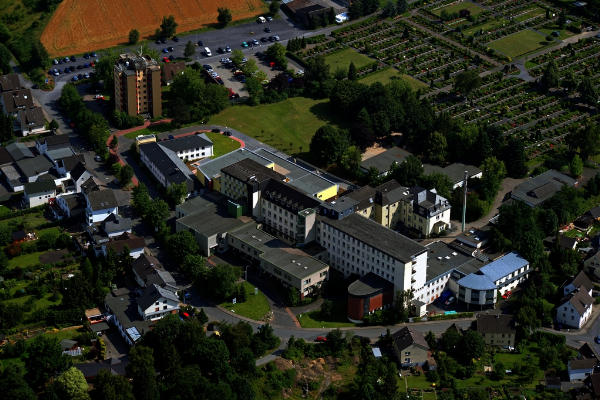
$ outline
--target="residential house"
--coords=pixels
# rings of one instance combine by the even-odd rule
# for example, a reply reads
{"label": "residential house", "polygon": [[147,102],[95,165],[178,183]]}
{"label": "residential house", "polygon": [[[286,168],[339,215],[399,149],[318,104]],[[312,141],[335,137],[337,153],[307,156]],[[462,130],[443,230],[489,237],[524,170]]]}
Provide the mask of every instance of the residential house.
{"label": "residential house", "polygon": [[24,184],[24,192],[23,201],[25,205],[29,208],[35,207],[47,203],[52,199],[56,198],[56,186],[53,180],[40,180],[40,181],[29,183]]}
{"label": "residential house", "polygon": [[99,362],[95,362],[75,363],[72,365],[80,371],[81,371],[87,382],[92,382],[99,372],[103,370],[108,370],[111,375],[115,375],[126,376],[126,368],[129,362],[127,361],[122,361],[113,357]]}
{"label": "residential house", "polygon": [[547,200],[562,189],[565,185],[573,187],[578,185],[578,181],[568,176],[553,170],[549,170],[537,176],[527,180],[515,186],[511,193],[511,199],[520,200],[531,207],[537,207],[541,205]]}
{"label": "residential house", "polygon": [[21,89],[11,92],[6,92],[2,93],[0,98],[0,102],[2,106],[2,111],[6,114],[16,117],[19,111],[31,109],[35,107],[32,95],[30,89]]}
{"label": "residential house", "polygon": [[79,163],[85,164],[85,158],[83,154],[76,154],[60,158],[56,160],[53,160],[55,164],[55,168],[61,176],[69,176],[72,180],[71,173]]}
{"label": "residential house", "polygon": [[1,167],[0,166],[0,170],[4,179],[12,190],[15,192],[24,191],[24,184],[26,180],[16,168],[12,165],[5,165]]}
{"label": "residential house", "polygon": [[86,318],[90,323],[91,324],[97,324],[103,322],[105,318],[104,319],[104,314],[101,312],[99,308],[92,308],[94,309],[89,309],[85,311]]}
{"label": "residential house", "polygon": [[476,327],[477,331],[483,338],[486,344],[498,346],[509,346],[514,347],[516,343],[516,331],[514,315],[500,314],[495,315],[483,314],[478,314],[476,321]]}
{"label": "residential house", "polygon": [[78,162],[71,172],[70,177],[74,184],[76,193],[82,193],[82,185],[92,178],[97,178],[91,170],[87,166],[84,162]]}
{"label": "residential house", "polygon": [[121,217],[116,214],[110,214],[105,220],[101,222],[102,229],[106,234],[110,238],[119,236],[127,232],[131,234],[132,228],[132,222],[130,218],[125,218]]}
{"label": "residential house", "polygon": [[158,142],[158,145],[169,150],[174,153],[183,161],[190,161],[213,156],[213,143],[205,134],[197,133],[198,134],[185,136],[173,139],[165,140]]}
{"label": "residential house", "polygon": [[592,217],[597,221],[600,220],[600,206],[598,206],[586,212],[585,215],[588,215]]}
{"label": "residential house", "polygon": [[46,123],[44,115],[41,107],[35,107],[27,109],[19,109],[17,116],[17,122],[22,136],[34,135],[48,131],[47,130],[45,124]]}
{"label": "residential house", "polygon": [[590,391],[593,399],[600,399],[600,373],[594,373],[584,378],[584,383],[586,386]]}
{"label": "residential house", "polygon": [[576,229],[581,230],[579,231],[587,232],[593,225],[596,220],[593,216],[589,215],[587,213],[583,215],[582,215],[576,219],[573,223]]}
{"label": "residential house", "polygon": [[139,237],[127,232],[115,238],[112,238],[108,241],[101,244],[101,252],[106,256],[108,248],[113,248],[117,255],[122,253],[125,246],[128,246],[130,250],[130,254],[133,259],[136,259],[141,256],[144,252],[146,243],[144,237]]}
{"label": "residential house", "polygon": [[591,359],[579,359],[573,358],[568,361],[568,375],[571,382],[579,380],[583,380],[594,373],[594,368],[598,365],[599,360],[595,358]]}
{"label": "residential house", "polygon": [[0,78],[0,92],[4,93],[5,92],[12,92],[20,90],[22,86],[21,85],[18,74],[12,73],[13,74],[1,75]]}
{"label": "residential house", "polygon": [[178,74],[182,74],[186,67],[185,62],[183,61],[176,62],[172,62],[164,64],[161,69],[162,75],[162,84],[169,86],[173,81],[174,77]]}
{"label": "residential house", "polygon": [[87,207],[87,203],[84,194],[79,193],[58,196],[51,204],[51,209],[56,219],[69,218],[83,218]]}
{"label": "residential house", "polygon": [[596,350],[593,343],[587,342],[586,342],[577,350],[579,355],[578,359],[579,358],[589,358],[587,359],[595,358],[600,360],[600,356],[598,352]]}
{"label": "residential house", "polygon": [[15,162],[22,175],[29,183],[37,181],[39,177],[43,175],[48,174],[54,165],[45,155],[41,155],[31,158],[24,158]]}
{"label": "residential house", "polygon": [[[563,248],[573,250],[575,249],[578,242],[576,238],[572,238],[565,235],[561,234],[558,240],[559,240],[558,245]],[[549,248],[553,247],[556,243],[556,236],[552,236],[545,238],[543,242],[545,246]]]}
{"label": "residential house", "polygon": [[480,249],[488,243],[491,226],[487,225],[480,228],[471,227],[460,233],[457,237],[457,241],[465,245],[472,247],[476,249]]}
{"label": "residential house", "polygon": [[45,154],[54,150],[69,148],[70,146],[69,136],[66,134],[54,134],[56,135],[49,136],[35,140],[36,144],[36,148],[40,154]]}
{"label": "residential house", "polygon": [[389,173],[390,167],[393,165],[398,165],[404,162],[407,157],[411,155],[409,152],[398,147],[393,147],[385,151],[374,156],[368,158],[361,162],[360,167],[362,172],[366,173],[373,167],[377,168],[380,177],[385,176]]}
{"label": "residential house", "polygon": [[203,186],[183,161],[178,157],[176,153],[166,148],[155,142],[149,142],[140,145],[140,158],[159,182],[162,185],[167,188],[173,184],[185,184],[187,188],[187,197],[194,197],[203,193]]}
{"label": "residential house", "polygon": [[585,273],[586,272],[581,271],[575,276],[573,276],[567,281],[563,284],[563,297],[573,292],[578,289],[580,289],[586,292],[591,296],[594,286],[592,282]]}
{"label": "residential house", "polygon": [[405,327],[392,334],[393,344],[393,350],[402,367],[407,367],[424,366],[426,363],[430,349],[428,344],[421,332],[407,327]]}
{"label": "residential house", "polygon": [[146,332],[148,332],[154,327],[154,323],[149,320],[143,320],[138,312],[137,300],[133,294],[130,294],[128,289],[114,291],[105,296],[104,303],[106,309],[108,313],[108,321],[112,323],[117,329],[127,344],[131,346],[135,346]]}
{"label": "residential house", "polygon": [[132,268],[135,278],[135,279],[139,286],[146,287],[146,278],[150,275],[155,274],[159,270],[164,270],[162,265],[157,258],[146,254],[141,254],[138,258],[134,260],[132,264]]}
{"label": "residential house", "polygon": [[176,314],[179,309],[179,299],[175,291],[171,290],[173,288],[167,287],[164,288],[156,284],[153,284],[145,289],[144,293],[141,297],[137,299],[138,311],[143,320],[152,320],[159,319],[170,314]]}
{"label": "residential house", "polygon": [[579,329],[587,322],[592,313],[592,306],[595,300],[582,288],[578,288],[566,296],[561,300],[557,309],[557,313],[556,318],[557,322]]}
{"label": "residential house", "polygon": [[597,280],[600,280],[600,251],[596,251],[584,259],[583,264],[583,271],[588,274],[592,276]]}
{"label": "residential house", "polygon": [[87,225],[90,226],[96,223],[101,222],[108,218],[110,214],[118,215],[118,202],[112,189],[106,189],[104,190],[95,190],[84,194],[87,203],[87,207],[85,211]]}

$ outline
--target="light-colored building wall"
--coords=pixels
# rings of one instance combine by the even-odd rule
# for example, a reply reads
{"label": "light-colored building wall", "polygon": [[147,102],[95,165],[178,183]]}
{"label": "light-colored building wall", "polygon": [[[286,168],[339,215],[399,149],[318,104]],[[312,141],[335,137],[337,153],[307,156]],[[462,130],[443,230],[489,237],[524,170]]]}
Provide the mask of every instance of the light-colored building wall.
{"label": "light-colored building wall", "polygon": [[425,349],[419,345],[413,344],[402,350],[399,350],[396,344],[394,342],[394,352],[402,366],[402,367],[419,366],[423,366],[427,361],[428,350]]}
{"label": "light-colored building wall", "polygon": [[557,313],[556,318],[557,322],[579,329],[588,321],[592,313],[592,306],[587,307],[583,313],[584,314],[580,314],[570,301],[569,301],[557,307]]}
{"label": "light-colored building wall", "polygon": [[213,155],[213,146],[212,145],[206,146],[179,151],[175,154],[182,160],[186,160],[191,161],[203,158],[210,157]]}
{"label": "light-colored building wall", "polygon": [[144,320],[155,320],[178,311],[180,307],[179,306],[178,302],[173,301],[173,300],[162,297],[151,306],[143,310],[138,304],[138,312]]}
{"label": "light-colored building wall", "polygon": [[24,194],[24,201],[30,208],[38,206],[44,204],[48,203],[50,199],[56,197],[56,190],[48,191],[37,193],[28,193],[25,189]]}
{"label": "light-colored building wall", "polygon": [[146,143],[156,142],[156,136],[151,134],[152,135],[141,135],[136,137],[136,148],[139,155],[140,152],[140,145]]}
{"label": "light-colored building wall", "polygon": [[505,346],[515,346],[515,334],[505,333],[486,333],[481,335],[482,336],[486,344],[490,345]]}

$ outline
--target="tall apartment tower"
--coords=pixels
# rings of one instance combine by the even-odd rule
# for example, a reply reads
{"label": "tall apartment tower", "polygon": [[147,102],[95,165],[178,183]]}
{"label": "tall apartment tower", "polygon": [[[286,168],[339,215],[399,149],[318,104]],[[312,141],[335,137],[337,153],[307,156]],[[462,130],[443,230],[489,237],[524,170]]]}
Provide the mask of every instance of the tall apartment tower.
{"label": "tall apartment tower", "polygon": [[152,59],[148,56],[139,56],[133,53],[120,54],[116,62],[114,69],[115,101],[116,110],[127,112],[131,116],[148,113],[151,117],[162,116],[161,87],[161,70],[157,61]]}

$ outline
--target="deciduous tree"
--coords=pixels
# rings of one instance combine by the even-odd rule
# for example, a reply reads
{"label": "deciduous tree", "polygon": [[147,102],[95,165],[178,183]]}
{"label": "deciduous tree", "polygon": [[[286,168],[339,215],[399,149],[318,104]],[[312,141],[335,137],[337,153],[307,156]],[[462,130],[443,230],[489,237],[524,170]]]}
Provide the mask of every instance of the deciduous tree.
{"label": "deciduous tree", "polygon": [[173,37],[176,33],[176,29],[178,25],[175,20],[175,19],[174,15],[170,15],[167,17],[168,16],[163,16],[163,18],[162,22],[160,26],[161,30],[161,33],[164,38],[169,38]]}
{"label": "deciduous tree", "polygon": [[54,383],[54,388],[57,394],[63,399],[72,399],[83,400],[91,398],[88,393],[88,385],[82,372],[78,368],[72,367],[57,377]]}
{"label": "deciduous tree", "polygon": [[327,124],[317,130],[310,143],[310,152],[315,155],[320,162],[326,165],[331,165],[339,160],[350,144],[350,138],[348,132],[344,130],[337,129],[331,125]]}
{"label": "deciduous tree", "polygon": [[132,386],[124,376],[118,375],[114,375],[107,369],[101,369],[94,379],[94,389],[91,393],[92,398],[95,400],[135,400],[132,389]]}
{"label": "deciduous tree", "polygon": [[469,94],[475,90],[478,89],[482,82],[482,80],[476,70],[471,70],[460,73],[456,76],[454,85],[454,89],[459,92],[468,97]]}
{"label": "deciduous tree", "polygon": [[559,83],[560,72],[556,63],[554,60],[550,60],[550,61],[547,65],[544,73],[541,80],[544,86],[548,88],[557,87]]}
{"label": "deciduous tree", "polygon": [[159,400],[160,398],[155,378],[154,358],[152,349],[145,346],[139,345],[130,349],[129,354],[129,362],[126,368],[127,375],[132,381],[133,390],[137,400]]}
{"label": "deciduous tree", "polygon": [[26,381],[23,376],[25,371],[21,365],[11,362],[4,369],[0,374],[0,392],[4,398],[8,399],[31,400],[36,400],[36,393],[28,386]]}
{"label": "deciduous tree", "polygon": [[72,364],[70,356],[63,354],[59,341],[55,338],[51,338],[40,335],[31,341],[27,349],[27,355],[24,359],[25,365],[27,372],[25,376],[31,387],[35,389],[45,384],[52,378],[70,368]]}
{"label": "deciduous tree", "polygon": [[446,139],[444,135],[438,132],[434,131],[429,137],[427,141],[425,154],[430,163],[436,165],[443,166],[445,162],[447,143]]}
{"label": "deciduous tree", "polygon": [[579,155],[575,154],[569,165],[569,171],[572,176],[576,178],[580,176],[582,174],[583,170],[583,162],[579,156]]}
{"label": "deciduous tree", "polygon": [[598,106],[598,96],[599,98],[598,92],[594,84],[594,81],[589,77],[584,77],[578,86],[578,90],[580,94],[582,101],[590,106]]}
{"label": "deciduous tree", "polygon": [[135,45],[139,41],[140,35],[139,31],[136,29],[135,29],[130,30],[128,37],[130,46],[131,45]]}
{"label": "deciduous tree", "polygon": [[423,174],[424,169],[420,159],[412,155],[407,157],[403,163],[399,165],[397,169],[393,173],[393,178],[397,180],[401,185],[409,187],[413,186],[418,185],[420,181]]}
{"label": "deciduous tree", "polygon": [[184,57],[187,58],[191,58],[195,53],[196,52],[195,45],[192,41],[188,41],[186,44],[184,51]]}
{"label": "deciduous tree", "polygon": [[232,19],[232,15],[229,9],[220,7],[218,9],[218,15],[217,19],[219,23],[225,27],[226,26],[230,23]]}

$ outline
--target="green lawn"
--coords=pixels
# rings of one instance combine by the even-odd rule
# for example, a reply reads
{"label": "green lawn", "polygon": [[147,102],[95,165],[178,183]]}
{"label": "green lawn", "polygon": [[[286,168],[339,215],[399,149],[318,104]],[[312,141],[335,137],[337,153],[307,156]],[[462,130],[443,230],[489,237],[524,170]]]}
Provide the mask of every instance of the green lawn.
{"label": "green lawn", "polygon": [[342,118],[329,108],[329,101],[325,99],[316,100],[303,97],[296,97],[274,104],[267,104],[254,107],[243,105],[231,106],[209,119],[211,124],[231,127],[249,136],[257,139],[277,149],[303,158],[310,162],[309,151],[309,143],[316,130],[328,122],[346,128],[350,128],[350,123]]}
{"label": "green lawn", "polygon": [[391,68],[387,68],[387,69],[374,73],[368,75],[360,80],[360,83],[370,85],[375,82],[380,82],[384,85],[388,83],[393,79],[397,78],[405,81],[410,84],[411,88],[416,91],[420,88],[425,88],[428,86],[426,84],[410,76],[405,74],[401,74],[395,69]]}
{"label": "green lawn", "polygon": [[348,48],[345,50],[331,54],[332,55],[325,56],[326,63],[331,66],[331,71],[335,71],[337,68],[341,67],[347,69],[352,61],[358,69],[374,62],[375,61],[366,56],[352,49]]}
{"label": "green lawn", "polygon": [[470,35],[482,29],[484,33],[491,31],[503,26],[509,22],[504,18],[500,18],[488,22],[484,24],[475,27],[471,27],[462,31],[466,35]]}
{"label": "green lawn", "polygon": [[151,127],[142,129],[135,131],[130,132],[124,135],[125,137],[130,139],[134,139],[138,136],[142,135],[159,134],[165,132],[172,131],[178,129],[176,126],[169,123],[161,123]]}
{"label": "green lawn", "polygon": [[85,332],[83,328],[78,328],[80,329],[73,329],[61,330],[54,332],[48,332],[41,334],[49,338],[55,338],[59,340],[60,341],[66,339],[73,339],[78,335],[81,333]]}
{"label": "green lawn", "polygon": [[422,395],[422,399],[425,400],[436,400],[437,398],[436,394],[432,392],[423,392]]}
{"label": "green lawn", "polygon": [[5,216],[3,215],[11,213],[11,211],[8,207],[1,205],[0,206],[0,216]]}
{"label": "green lawn", "polygon": [[520,16],[516,18],[514,18],[515,21],[520,22],[530,19],[538,15],[544,15],[546,14],[546,10],[539,7],[534,7],[525,14]]}
{"label": "green lawn", "polygon": [[356,326],[356,324],[349,322],[347,318],[347,301],[343,301],[339,302],[335,302],[333,310],[329,317],[322,316],[320,310],[314,311],[304,314],[297,315],[298,320],[303,328],[330,328],[351,327]]}
{"label": "green lawn", "polygon": [[406,377],[408,388],[409,389],[413,388],[424,389],[430,389],[431,387],[431,383],[426,381],[426,377],[423,373],[419,376],[413,376],[413,375]]}
{"label": "green lawn", "polygon": [[24,254],[17,257],[12,258],[9,262],[8,268],[12,268],[20,267],[22,268],[34,265],[40,263],[40,256],[46,252],[34,252],[36,253]]}
{"label": "green lawn", "polygon": [[482,12],[483,8],[475,4],[467,2],[461,2],[451,5],[435,10],[433,13],[440,16],[442,11],[445,10],[450,14],[457,13],[461,10],[466,9],[470,11],[472,15],[475,15]]}
{"label": "green lawn", "polygon": [[[559,25],[556,23],[554,24],[544,28],[540,27],[535,29],[545,34],[546,35],[552,35],[552,32],[557,31],[560,33],[560,37],[554,38],[557,40],[563,40],[574,35],[574,33],[569,31],[565,29],[559,29]],[[576,26],[580,23],[575,21],[574,21],[575,22],[571,24]]]}
{"label": "green lawn", "polygon": [[236,314],[259,321],[266,313],[270,311],[270,307],[264,294],[259,291],[257,296],[254,293],[255,286],[254,286],[247,282],[241,283],[245,286],[247,294],[247,302],[233,304],[230,302],[225,302],[219,305],[229,310],[233,310]]}
{"label": "green lawn", "polygon": [[582,232],[576,229],[572,229],[568,231],[563,233],[564,236],[571,238],[581,237],[581,238],[585,237],[585,233]]}
{"label": "green lawn", "polygon": [[[509,56],[514,59],[523,54],[546,46],[550,43],[545,41],[545,37],[530,30],[525,30],[490,43],[489,47]],[[554,44],[558,44],[555,41]]]}
{"label": "green lawn", "polygon": [[213,143],[213,157],[211,158],[216,158],[228,153],[239,148],[241,145],[238,141],[231,139],[227,137],[222,134],[214,132],[204,132]]}
{"label": "green lawn", "polygon": [[57,234],[60,234],[60,231],[58,227],[54,227],[45,229],[39,230],[37,230],[37,234],[38,236],[45,233],[54,232]]}

